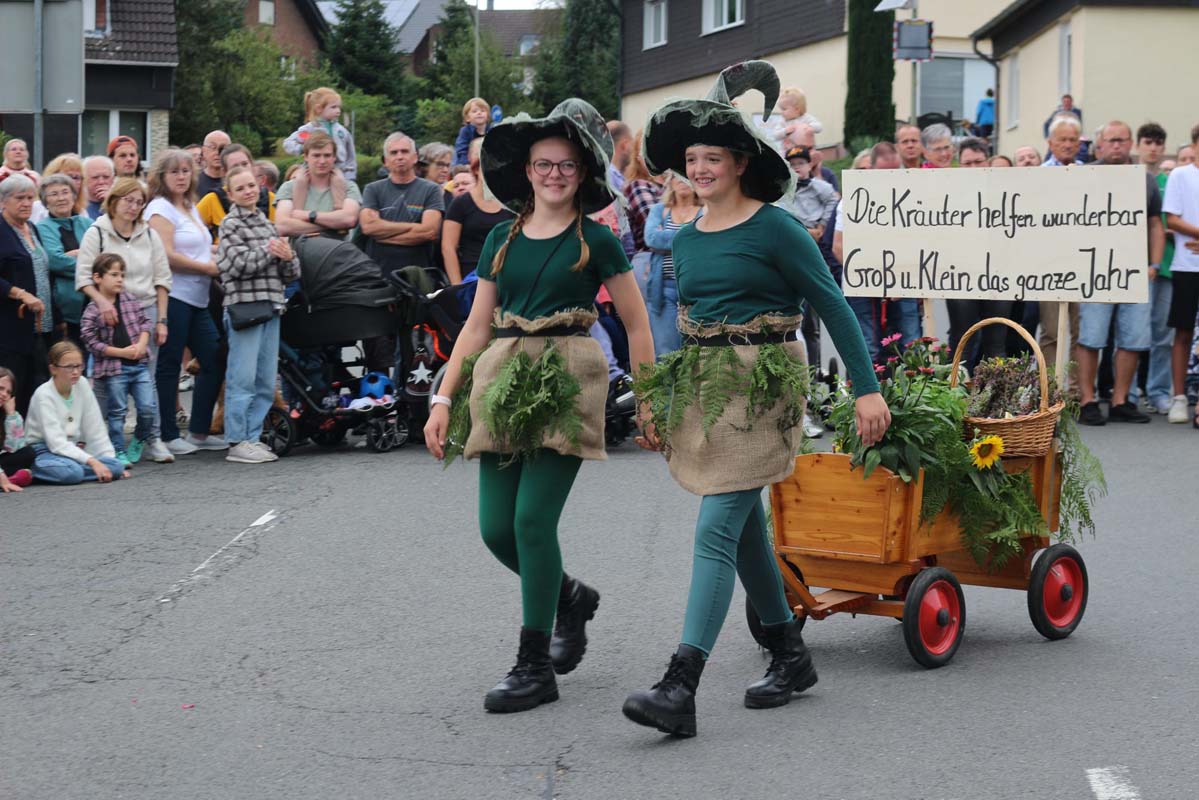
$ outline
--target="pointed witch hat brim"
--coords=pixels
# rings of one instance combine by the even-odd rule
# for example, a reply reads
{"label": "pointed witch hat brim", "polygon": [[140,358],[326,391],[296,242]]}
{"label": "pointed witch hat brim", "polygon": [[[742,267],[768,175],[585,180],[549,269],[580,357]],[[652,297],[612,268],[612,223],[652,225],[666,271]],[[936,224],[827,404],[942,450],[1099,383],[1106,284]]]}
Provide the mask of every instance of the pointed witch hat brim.
{"label": "pointed witch hat brim", "polygon": [[794,192],[795,177],[789,166],[759,130],[749,122],[741,111],[732,105],[732,100],[750,89],[758,89],[765,97],[764,119],[769,117],[780,93],[780,82],[773,65],[765,61],[746,61],[728,67],[720,73],[706,99],[679,99],[670,101],[653,113],[645,128],[642,154],[650,173],[659,174],[669,170],[686,175],[686,148],[696,145],[715,146],[746,154],[749,160],[741,182],[746,195],[770,204]]}
{"label": "pointed witch hat brim", "polygon": [[545,118],[533,118],[526,113],[519,114],[494,126],[484,137],[480,158],[482,172],[487,188],[506,207],[519,215],[532,194],[532,187],[526,173],[530,150],[534,143],[546,138],[563,137],[578,146],[587,172],[579,189],[579,200],[584,214],[593,214],[612,204],[620,195],[610,183],[608,167],[612,151],[612,142],[603,117],[587,102],[577,98],[571,98],[559,104]]}

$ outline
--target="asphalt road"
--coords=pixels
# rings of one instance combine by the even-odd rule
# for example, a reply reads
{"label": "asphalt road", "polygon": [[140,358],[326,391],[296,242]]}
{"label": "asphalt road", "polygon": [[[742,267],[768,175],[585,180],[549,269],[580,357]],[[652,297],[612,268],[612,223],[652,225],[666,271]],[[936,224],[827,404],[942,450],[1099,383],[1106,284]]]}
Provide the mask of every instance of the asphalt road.
{"label": "asphalt road", "polygon": [[1085,436],[1107,465],[1112,494],[1098,509],[1100,535],[1082,545],[1093,585],[1086,617],[1074,637],[1046,642],[1029,624],[1024,593],[967,587],[968,629],[956,659],[946,668],[927,672],[910,659],[895,621],[843,615],[807,625],[821,682],[783,709],[750,712],[740,704],[744,686],[762,675],[766,662],[743,625],[741,590],[699,690],[699,738],[675,741],[625,721],[619,710],[626,692],[657,681],[680,633],[697,499],[674,486],[658,458],[624,446],[607,462],[584,465],[562,522],[566,567],[604,593],[587,657],[577,671],[560,679],[561,701],[521,715],[487,715],[481,697],[513,664],[520,620],[516,580],[488,555],[477,535],[474,465],[442,471],[416,446],[383,455],[346,447],[330,453],[306,446],[272,466],[233,465],[210,453],[137,468],[135,479],[113,485],[34,489],[0,498],[0,796],[7,800],[95,798],[757,798],[762,797],[1190,800],[1199,794],[1199,627],[1194,613],[1199,566],[1194,479],[1199,432],[1157,419],[1150,425],[1088,430]]}

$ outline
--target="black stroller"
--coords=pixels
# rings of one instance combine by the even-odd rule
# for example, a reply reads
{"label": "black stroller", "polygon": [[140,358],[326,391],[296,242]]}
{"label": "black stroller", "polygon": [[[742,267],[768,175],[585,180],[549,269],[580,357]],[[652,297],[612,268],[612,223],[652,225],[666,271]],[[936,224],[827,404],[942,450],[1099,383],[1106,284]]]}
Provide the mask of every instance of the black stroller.
{"label": "black stroller", "polygon": [[400,334],[405,328],[412,309],[380,275],[378,265],[350,242],[315,237],[298,240],[296,249],[302,265],[302,289],[289,299],[287,311],[282,318],[279,371],[287,408],[272,407],[264,424],[263,441],[278,455],[286,455],[296,444],[307,439],[325,448],[339,445],[351,429],[365,432],[368,449],[384,453],[407,443],[409,427],[407,409],[395,392],[364,391],[364,377],[356,377],[351,370],[367,366],[360,349],[355,358],[345,359],[342,352],[363,340]]}

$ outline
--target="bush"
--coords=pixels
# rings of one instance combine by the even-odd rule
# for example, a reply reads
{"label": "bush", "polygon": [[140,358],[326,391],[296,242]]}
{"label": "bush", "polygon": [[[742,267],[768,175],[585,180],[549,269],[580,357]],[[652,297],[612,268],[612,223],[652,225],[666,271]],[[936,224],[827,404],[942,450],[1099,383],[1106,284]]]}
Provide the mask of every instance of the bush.
{"label": "bush", "polygon": [[461,106],[455,106],[444,98],[418,99],[416,118],[418,131],[414,136],[420,144],[436,141],[443,142],[452,146],[456,140],[458,132],[463,124]]}

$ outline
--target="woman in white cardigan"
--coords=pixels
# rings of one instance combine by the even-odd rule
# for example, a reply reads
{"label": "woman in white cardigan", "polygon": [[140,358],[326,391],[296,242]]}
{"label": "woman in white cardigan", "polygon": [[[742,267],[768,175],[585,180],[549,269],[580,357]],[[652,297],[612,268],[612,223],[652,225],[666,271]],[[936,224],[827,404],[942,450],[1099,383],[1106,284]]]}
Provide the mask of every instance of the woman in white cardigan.
{"label": "woman in white cardigan", "polygon": [[38,387],[32,398],[26,423],[26,436],[35,453],[33,473],[35,479],[47,483],[71,485],[89,481],[107,482],[130,476],[116,456],[107,432],[105,421],[87,380],[82,378],[85,357],[79,347],[68,340],[57,343],[49,351],[50,380]]}

